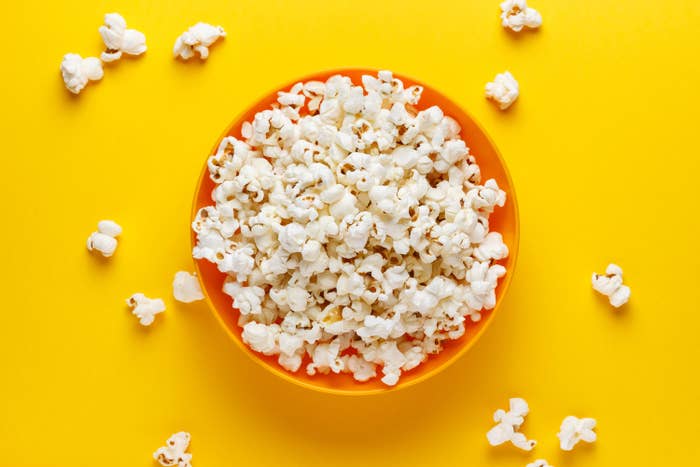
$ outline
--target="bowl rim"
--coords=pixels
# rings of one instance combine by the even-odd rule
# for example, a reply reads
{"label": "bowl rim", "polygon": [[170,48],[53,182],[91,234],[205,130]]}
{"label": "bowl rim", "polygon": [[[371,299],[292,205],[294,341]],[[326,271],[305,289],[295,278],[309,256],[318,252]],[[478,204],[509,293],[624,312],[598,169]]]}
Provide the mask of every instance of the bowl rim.
{"label": "bowl rim", "polygon": [[[195,272],[208,307],[226,333],[241,351],[259,366],[288,382],[304,388],[327,394],[350,396],[365,396],[393,392],[410,387],[425,381],[447,369],[463,356],[481,337],[490,326],[508,291],[517,265],[520,239],[520,219],[515,186],[509,169],[500,151],[491,137],[477,120],[460,105],[443,93],[417,79],[402,73],[393,73],[394,77],[427,88],[445,100],[451,102],[463,112],[483,135],[493,150],[504,171],[509,187],[508,202],[512,203],[514,212],[513,241],[509,249],[509,273],[498,285],[502,290],[500,299],[496,303],[482,327],[449,358],[436,367],[406,382],[384,388],[358,389],[343,389],[327,387],[313,384],[295,377],[295,373],[291,373],[277,367],[267,365],[233,333],[212,301],[202,278],[198,260],[190,255],[194,264]],[[290,89],[295,83],[317,80],[339,74],[356,73],[376,75],[381,69],[358,67],[345,67],[318,71],[301,77],[276,87],[271,91],[260,96],[236,115],[219,136],[210,154],[215,153],[222,139],[229,135],[244,115],[257,106],[259,102],[279,91]],[[192,230],[191,223],[198,211],[198,200],[201,186],[208,173],[208,155],[196,183],[192,203],[189,226],[191,244],[190,252],[196,243],[196,236]]]}

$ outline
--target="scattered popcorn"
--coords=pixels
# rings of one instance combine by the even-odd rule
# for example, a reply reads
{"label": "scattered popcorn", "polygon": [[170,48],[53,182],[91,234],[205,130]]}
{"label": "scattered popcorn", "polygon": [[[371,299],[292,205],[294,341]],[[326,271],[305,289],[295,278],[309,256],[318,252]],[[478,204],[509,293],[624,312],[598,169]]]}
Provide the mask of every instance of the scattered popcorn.
{"label": "scattered popcorn", "polygon": [[182,467],[192,467],[191,462],[192,454],[186,452],[190,442],[191,437],[189,433],[185,432],[179,432],[174,434],[168,439],[165,447],[162,447],[156,450],[153,455],[154,459],[159,462],[161,466],[169,467],[173,466]]}
{"label": "scattered popcorn", "polygon": [[116,249],[118,243],[115,237],[121,234],[122,230],[120,226],[113,221],[109,220],[103,220],[98,223],[98,228],[97,232],[93,232],[88,238],[87,243],[87,249],[90,251],[99,251],[104,257],[111,257]]}
{"label": "scattered popcorn", "polygon": [[[251,121],[241,124],[241,138],[226,136],[208,162],[210,176],[216,186],[212,194],[213,204],[200,209],[192,225],[198,238],[192,256],[212,262],[227,276],[222,289],[233,298],[244,342],[256,352],[277,357],[280,365],[292,373],[303,368],[309,375],[349,373],[359,382],[377,378],[390,387],[397,384],[403,372],[413,369],[441,350],[444,342],[462,337],[469,323],[480,320],[483,312],[495,307],[498,281],[507,272],[500,263],[509,253],[501,235],[489,230],[489,214],[506,203],[506,195],[493,178],[482,183],[479,166],[460,135],[459,124],[435,106],[418,110],[422,87],[407,87],[386,70],[376,76],[363,76],[361,86],[338,74],[323,82],[298,83],[278,95],[277,105],[256,114]],[[508,438],[521,445],[531,443],[517,434]]]}
{"label": "scattered popcorn", "polygon": [[104,25],[99,28],[99,32],[104,42],[106,49],[101,55],[102,62],[111,62],[120,59],[123,53],[131,55],[139,55],[145,52],[147,49],[145,42],[145,35],[137,30],[126,28],[126,21],[119,13],[109,13],[105,15]]}
{"label": "scattered popcorn", "polygon": [[136,293],[126,300],[127,305],[132,309],[132,313],[139,318],[140,325],[147,326],[153,323],[156,314],[163,312],[165,309],[164,301],[160,299],[151,299],[140,293]]}
{"label": "scattered popcorn", "polygon": [[92,57],[83,58],[79,55],[71,53],[64,55],[61,65],[61,71],[63,80],[66,87],[69,91],[75,94],[79,94],[89,81],[100,80],[103,76],[102,64],[98,58]]}
{"label": "scattered popcorn", "polygon": [[175,274],[173,285],[173,294],[175,299],[184,303],[189,303],[205,299],[198,280],[196,275],[184,271],[180,271]]}
{"label": "scattered popcorn", "polygon": [[111,236],[98,232],[94,232],[88,237],[87,244],[87,249],[90,251],[98,251],[105,257],[111,257],[116,249],[117,245],[117,240]]}
{"label": "scattered popcorn", "polygon": [[500,4],[502,13],[501,14],[502,26],[517,32],[521,31],[523,27],[534,28],[540,27],[542,23],[542,17],[538,11],[527,6],[526,0],[506,0]]}
{"label": "scattered popcorn", "polygon": [[225,37],[226,33],[221,26],[214,26],[203,22],[199,22],[191,27],[176,40],[173,52],[175,57],[180,57],[185,60],[187,60],[195,55],[195,52],[199,54],[202,60],[206,59],[209,55],[209,51],[208,47],[221,37]]}
{"label": "scattered popcorn", "polygon": [[594,430],[596,426],[596,420],[592,418],[584,418],[580,419],[574,416],[567,416],[562,422],[559,433],[556,435],[560,440],[560,448],[565,451],[571,451],[578,442],[582,440],[588,443],[596,442],[597,436]]}
{"label": "scattered popcorn", "polygon": [[497,74],[493,82],[486,83],[486,97],[498,104],[500,109],[504,110],[511,106],[518,97],[519,95],[519,84],[508,70],[503,73]]}
{"label": "scattered popcorn", "polygon": [[492,446],[497,446],[510,441],[515,446],[526,451],[532,450],[536,446],[536,441],[527,439],[523,434],[518,432],[519,428],[524,422],[524,418],[529,412],[528,404],[521,398],[511,398],[509,402],[510,410],[507,412],[499,408],[494,414],[493,418],[497,424],[486,435],[489,442]]}
{"label": "scattered popcorn", "polygon": [[618,265],[611,263],[606,269],[605,275],[593,273],[592,278],[592,283],[593,289],[602,294],[609,297],[610,302],[616,309],[628,302],[631,294],[630,288],[622,283],[622,270]]}
{"label": "scattered popcorn", "polygon": [[98,232],[108,235],[111,237],[118,237],[122,232],[122,227],[115,222],[111,220],[103,220],[98,222]]}
{"label": "scattered popcorn", "polygon": [[525,467],[552,467],[546,460],[542,459],[538,459],[531,463],[527,464],[527,466]]}

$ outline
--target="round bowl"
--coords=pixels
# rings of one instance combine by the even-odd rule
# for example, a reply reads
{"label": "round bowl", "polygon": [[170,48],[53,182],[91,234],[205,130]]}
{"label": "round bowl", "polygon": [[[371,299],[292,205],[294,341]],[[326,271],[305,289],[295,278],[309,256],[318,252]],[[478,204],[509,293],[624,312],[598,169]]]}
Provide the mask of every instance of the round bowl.
{"label": "round bowl", "polygon": [[[449,116],[455,119],[461,127],[461,135],[480,166],[483,181],[493,177],[507,194],[507,202],[503,208],[498,208],[490,217],[491,229],[502,233],[504,241],[510,251],[509,257],[501,262],[508,270],[496,289],[497,303],[493,310],[483,312],[481,321],[475,323],[467,322],[465,335],[457,340],[447,342],[442,352],[431,356],[415,369],[403,373],[397,385],[389,388],[377,378],[365,383],[355,381],[350,374],[335,374],[308,376],[303,367],[296,373],[291,373],[279,366],[274,356],[265,356],[253,351],[242,341],[241,334],[242,330],[237,324],[239,312],[232,307],[232,298],[221,291],[226,274],[219,272],[215,265],[205,260],[195,260],[195,268],[207,302],[221,324],[239,348],[265,369],[286,380],[307,388],[327,393],[350,395],[364,395],[386,392],[410,386],[427,379],[443,370],[464,354],[478,339],[491,322],[501,303],[511,280],[515,266],[519,240],[519,223],[517,205],[513,184],[505,163],[492,141],[470,115],[449,99],[425,84],[401,75],[394,75],[404,82],[405,87],[418,84],[425,88],[417,108],[421,110],[436,104]],[[361,84],[361,77],[364,73],[376,76],[377,70],[361,69],[342,69],[317,73],[294,81],[273,91],[235,118],[215,144],[211,154],[215,153],[222,137],[230,135],[240,137],[241,124],[252,119],[257,112],[269,108],[276,100],[278,91],[287,90],[296,82],[315,80],[324,81],[334,74],[349,76],[355,84]],[[212,204],[211,194],[215,185],[208,175],[206,159],[196,187],[193,203],[192,220],[199,208]],[[191,238],[193,247],[197,238],[192,231]]]}

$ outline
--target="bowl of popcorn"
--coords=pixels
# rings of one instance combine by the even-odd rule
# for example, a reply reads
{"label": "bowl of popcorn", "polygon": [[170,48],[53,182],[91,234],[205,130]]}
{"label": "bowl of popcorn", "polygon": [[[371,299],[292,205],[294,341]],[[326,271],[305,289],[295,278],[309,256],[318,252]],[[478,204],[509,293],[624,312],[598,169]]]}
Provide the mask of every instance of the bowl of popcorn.
{"label": "bowl of popcorn", "polygon": [[350,69],[313,75],[271,93],[234,120],[214,147],[197,184],[192,215],[192,243],[197,273],[210,307],[238,346],[262,366],[285,379],[308,388],[337,394],[372,394],[415,384],[441,371],[467,351],[489,324],[508,286],[515,265],[519,232],[515,192],[505,164],[491,140],[470,116],[450,100],[429,87],[387,71]]}

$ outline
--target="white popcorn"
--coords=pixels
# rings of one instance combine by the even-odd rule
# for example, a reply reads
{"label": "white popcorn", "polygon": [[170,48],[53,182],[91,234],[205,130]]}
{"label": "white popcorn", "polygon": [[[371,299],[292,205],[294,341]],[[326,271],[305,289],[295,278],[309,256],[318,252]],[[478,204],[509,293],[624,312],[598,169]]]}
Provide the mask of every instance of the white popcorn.
{"label": "white popcorn", "polygon": [[246,287],[235,281],[226,281],[223,288],[224,292],[233,297],[233,306],[239,310],[243,315],[259,315],[262,311],[262,303],[264,295],[264,290],[261,288],[256,286]]}
{"label": "white popcorn", "polygon": [[118,237],[122,232],[122,227],[115,222],[111,220],[103,220],[98,222],[98,232],[102,233],[111,237]]}
{"label": "white popcorn", "polygon": [[489,442],[492,446],[497,446],[509,442],[521,449],[528,451],[532,450],[536,446],[536,441],[527,439],[523,434],[518,432],[519,428],[524,422],[524,418],[529,412],[528,404],[521,398],[511,398],[509,402],[509,411],[498,409],[494,414],[493,419],[497,423],[486,435]]}
{"label": "white popcorn", "polygon": [[508,28],[516,32],[522,31],[523,27],[532,28],[537,28],[541,26],[542,22],[542,17],[538,11],[527,6],[526,0],[505,0],[500,4],[502,25],[504,28]]}
{"label": "white popcorn", "polygon": [[242,340],[249,345],[252,349],[265,355],[271,355],[280,349],[279,348],[277,342],[279,331],[279,326],[275,325],[270,325],[260,324],[251,321],[244,326],[243,325]]}
{"label": "white popcorn", "polygon": [[153,323],[156,314],[165,311],[165,306],[163,300],[159,299],[151,299],[140,293],[134,294],[126,300],[127,305],[132,309],[132,313],[138,318],[141,325],[148,326]]}
{"label": "white popcorn", "polygon": [[610,263],[606,269],[605,275],[593,273],[592,278],[592,285],[594,290],[608,297],[610,302],[613,307],[618,308],[628,302],[631,294],[630,287],[623,285],[622,274],[622,270],[617,264]]}
{"label": "white popcorn", "polygon": [[99,28],[99,32],[104,42],[106,49],[101,55],[102,62],[111,62],[120,59],[123,53],[131,55],[139,55],[145,52],[147,49],[145,42],[145,35],[137,30],[126,28],[126,21],[119,13],[109,13],[105,15],[104,25]]}
{"label": "white popcorn", "polygon": [[185,60],[193,57],[197,52],[200,56],[201,60],[207,59],[209,54],[209,47],[218,39],[227,35],[222,26],[215,26],[202,22],[198,22],[177,38],[174,46],[173,53],[175,57],[180,57]]}
{"label": "white popcorn", "polygon": [[153,455],[154,459],[159,462],[161,466],[168,467],[176,466],[177,467],[192,467],[191,462],[192,454],[186,452],[189,446],[191,435],[187,432],[177,432],[168,439],[165,447],[158,448]]}
{"label": "white popcorn", "polygon": [[196,301],[203,300],[204,298],[199,282],[195,274],[183,271],[179,271],[175,275],[173,283],[173,294],[175,299],[184,303],[190,303]]}
{"label": "white popcorn", "polygon": [[87,249],[90,251],[98,251],[105,257],[111,257],[116,249],[117,245],[117,240],[111,236],[98,232],[94,232],[88,237],[87,244]]}
{"label": "white popcorn", "polygon": [[479,311],[484,308],[489,309],[493,308],[496,302],[495,289],[499,278],[506,274],[505,268],[499,264],[492,265],[488,262],[480,262],[474,261],[470,269],[466,271],[465,277],[470,285],[470,293],[465,297],[468,303],[475,311]]}
{"label": "white popcorn", "polygon": [[376,366],[372,363],[360,358],[355,355],[352,355],[348,358],[346,366],[350,372],[352,372],[353,376],[357,381],[364,382],[376,377]]}
{"label": "white popcorn", "polygon": [[579,441],[584,441],[588,443],[596,442],[597,436],[594,430],[596,426],[596,420],[592,418],[578,418],[574,416],[567,416],[562,422],[559,433],[557,435],[560,441],[560,448],[565,451],[571,451]]}
{"label": "white popcorn", "polygon": [[116,222],[109,220],[105,220],[98,222],[98,231],[93,233],[88,237],[87,244],[87,249],[90,251],[98,251],[105,257],[111,257],[114,253],[118,244],[115,237],[116,237],[122,233],[122,229]]}
{"label": "white popcorn", "polygon": [[[362,86],[339,74],[323,82],[298,83],[278,94],[276,103],[240,126],[241,138],[227,135],[207,163],[213,183],[212,205],[200,209],[192,225],[198,239],[192,256],[212,262],[227,276],[222,290],[233,299],[243,340],[253,351],[276,357],[280,366],[291,372],[301,371],[302,364],[308,375],[345,373],[362,382],[378,377],[387,386],[397,385],[404,371],[410,371],[441,350],[443,342],[461,338],[470,324],[496,305],[496,288],[506,269],[497,263],[509,254],[501,234],[489,231],[489,215],[506,202],[506,194],[492,178],[482,184],[480,169],[460,135],[459,125],[436,106],[418,111],[421,87],[406,87],[389,72],[383,70],[377,77],[363,76]],[[525,447],[532,443],[515,431],[508,440]]]}
{"label": "white popcorn", "polygon": [[69,53],[64,56],[61,65],[61,71],[63,80],[66,87],[69,91],[75,94],[79,94],[91,79],[93,81],[100,80],[103,76],[102,64],[98,58],[92,57],[83,58],[77,54]]}
{"label": "white popcorn", "polygon": [[474,249],[474,257],[480,261],[499,260],[507,257],[509,253],[508,247],[503,242],[502,235],[497,232],[491,232],[486,235],[484,239],[478,247]]}
{"label": "white popcorn", "polygon": [[553,467],[546,460],[542,459],[538,459],[533,462],[526,465],[528,466],[525,467]]}
{"label": "white popcorn", "polygon": [[487,83],[485,89],[487,98],[497,103],[500,109],[504,110],[511,106],[518,97],[519,95],[519,84],[508,70],[504,72],[497,74],[493,82]]}

